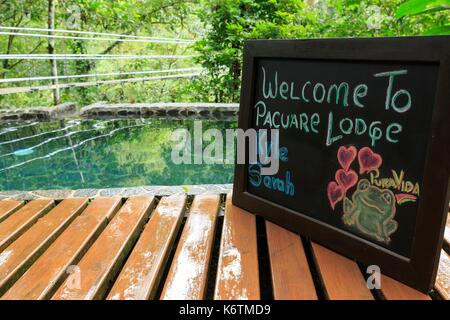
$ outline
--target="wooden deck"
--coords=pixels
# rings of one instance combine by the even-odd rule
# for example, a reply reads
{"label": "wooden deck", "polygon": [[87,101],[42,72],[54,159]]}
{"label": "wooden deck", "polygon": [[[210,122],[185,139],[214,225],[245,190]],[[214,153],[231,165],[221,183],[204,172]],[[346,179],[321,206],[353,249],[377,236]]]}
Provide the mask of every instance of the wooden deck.
{"label": "wooden deck", "polygon": [[177,195],[166,197],[137,196],[128,198],[67,199],[58,203],[49,199],[34,200],[27,203],[9,200],[0,201],[0,299],[272,299],[424,299],[450,299],[450,259],[448,254],[450,238],[450,218],[447,222],[446,242],[442,251],[439,271],[434,290],[427,296],[387,277],[381,277],[382,290],[369,290],[366,285],[363,266],[282,228],[231,205],[231,197],[223,195],[203,195],[192,197]]}

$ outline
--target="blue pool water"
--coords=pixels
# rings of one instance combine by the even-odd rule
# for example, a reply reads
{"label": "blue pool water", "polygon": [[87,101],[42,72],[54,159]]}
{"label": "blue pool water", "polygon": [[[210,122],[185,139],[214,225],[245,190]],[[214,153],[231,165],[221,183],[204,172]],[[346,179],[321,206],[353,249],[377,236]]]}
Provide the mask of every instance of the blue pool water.
{"label": "blue pool water", "polygon": [[[232,165],[214,164],[190,165],[186,164],[176,165],[171,160],[172,143],[170,139],[172,131],[178,128],[186,128],[193,132],[194,120],[141,119],[101,120],[75,120],[71,119],[42,123],[0,124],[0,191],[15,190],[95,188],[128,187],[146,185],[180,185],[232,183],[234,169]],[[213,127],[222,130],[224,136],[225,129],[236,128],[236,122],[220,121],[203,121],[203,131]]]}

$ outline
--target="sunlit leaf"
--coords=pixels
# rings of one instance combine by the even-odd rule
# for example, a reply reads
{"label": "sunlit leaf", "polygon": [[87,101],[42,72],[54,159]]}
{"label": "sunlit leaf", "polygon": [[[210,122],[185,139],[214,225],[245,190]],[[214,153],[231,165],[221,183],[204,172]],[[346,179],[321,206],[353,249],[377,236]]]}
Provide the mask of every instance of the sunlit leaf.
{"label": "sunlit leaf", "polygon": [[450,0],[410,0],[400,5],[395,14],[395,18],[401,18],[405,16],[411,15],[415,15],[427,12],[427,13],[445,10],[450,10]]}

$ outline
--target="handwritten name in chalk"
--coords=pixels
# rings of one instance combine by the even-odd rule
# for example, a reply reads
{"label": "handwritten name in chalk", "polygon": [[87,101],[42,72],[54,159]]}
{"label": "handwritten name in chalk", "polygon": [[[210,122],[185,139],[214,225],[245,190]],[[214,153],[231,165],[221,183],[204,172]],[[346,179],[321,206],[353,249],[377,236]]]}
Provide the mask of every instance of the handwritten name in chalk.
{"label": "handwritten name in chalk", "polygon": [[295,196],[295,186],[292,180],[292,175],[290,171],[286,171],[285,176],[282,178],[275,176],[264,176],[260,174],[261,170],[261,164],[251,164],[248,168],[248,173],[249,181],[253,187],[264,187],[270,190],[277,191],[289,196]]}

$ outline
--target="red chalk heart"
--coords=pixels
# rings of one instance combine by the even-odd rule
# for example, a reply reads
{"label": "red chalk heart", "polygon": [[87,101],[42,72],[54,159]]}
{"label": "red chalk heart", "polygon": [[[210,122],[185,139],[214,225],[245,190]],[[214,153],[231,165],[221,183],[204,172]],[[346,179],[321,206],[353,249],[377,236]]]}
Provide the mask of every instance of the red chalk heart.
{"label": "red chalk heart", "polygon": [[346,171],[342,169],[340,169],[335,173],[335,178],[339,185],[343,187],[344,191],[344,195],[348,189],[352,187],[356,184],[358,180],[358,176],[356,172],[354,170]]}
{"label": "red chalk heart", "polygon": [[379,154],[375,153],[368,147],[364,147],[359,151],[358,155],[358,159],[360,167],[360,174],[377,170],[381,165],[382,163],[382,158]]}
{"label": "red chalk heart", "polygon": [[336,204],[344,198],[344,192],[343,187],[339,185],[334,181],[330,182],[329,183],[327,189],[328,198],[333,209],[334,210]]}
{"label": "red chalk heart", "polygon": [[349,168],[352,163],[356,157],[357,153],[357,149],[353,146],[351,146],[347,148],[343,146],[342,146],[338,149],[337,156],[338,160],[342,168],[347,172]]}

